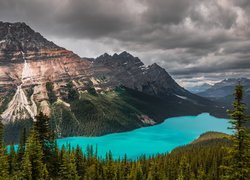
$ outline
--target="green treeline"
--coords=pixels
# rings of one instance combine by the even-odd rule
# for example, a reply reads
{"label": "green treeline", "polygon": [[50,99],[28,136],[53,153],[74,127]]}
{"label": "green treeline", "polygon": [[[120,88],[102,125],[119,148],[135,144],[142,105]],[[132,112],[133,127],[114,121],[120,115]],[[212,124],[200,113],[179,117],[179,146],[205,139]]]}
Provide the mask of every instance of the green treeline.
{"label": "green treeline", "polygon": [[228,151],[222,147],[230,147],[230,143],[228,139],[209,140],[193,144],[178,148],[169,154],[162,155],[158,155],[154,157],[147,158],[143,156],[136,161],[128,160],[125,155],[122,159],[117,160],[113,160],[111,152],[107,154],[105,158],[101,159],[96,156],[96,150],[91,146],[87,148],[86,153],[83,153],[80,147],[71,150],[70,147],[64,147],[60,150],[55,146],[55,142],[51,141],[47,141],[43,148],[42,142],[39,137],[38,133],[33,130],[27,139],[24,148],[22,143],[16,152],[11,145],[9,152],[4,151],[4,156],[1,157],[0,170],[3,179],[27,179],[81,179],[98,179],[103,180],[122,179],[141,180],[146,179],[150,180],[177,179],[219,179],[224,175],[220,168],[223,162],[223,158]]}
{"label": "green treeline", "polygon": [[37,116],[31,131],[28,136],[25,128],[21,133],[19,145],[17,149],[12,145],[7,147],[2,140],[3,132],[3,126],[0,122],[0,180],[19,179],[27,180],[46,179],[76,180],[80,179],[93,180],[158,180],[215,180],[220,179],[247,180],[250,178],[249,143],[249,135],[244,125],[249,117],[245,115],[246,106],[242,103],[242,86],[236,86],[234,108],[229,112],[232,118],[232,127],[236,134],[229,137],[223,136],[216,138],[210,133],[208,138],[202,136],[203,140],[197,141],[189,145],[177,148],[168,154],[162,154],[151,157],[142,156],[136,160],[129,160],[126,155],[122,158],[117,160],[113,159],[111,152],[107,153],[105,158],[101,158],[97,157],[97,150],[90,145],[84,153],[80,147],[72,148],[69,146],[59,149],[56,143],[54,134],[50,129],[49,123],[50,119],[45,115],[41,113]]}

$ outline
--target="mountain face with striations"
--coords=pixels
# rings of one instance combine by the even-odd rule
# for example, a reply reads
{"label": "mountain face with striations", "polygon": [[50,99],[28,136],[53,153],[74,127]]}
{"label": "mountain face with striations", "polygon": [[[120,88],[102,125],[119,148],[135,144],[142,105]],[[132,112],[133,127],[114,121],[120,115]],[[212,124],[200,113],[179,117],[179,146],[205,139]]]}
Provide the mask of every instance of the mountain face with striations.
{"label": "mountain face with striations", "polygon": [[[81,58],[72,52],[58,46],[47,40],[40,34],[36,32],[24,23],[8,23],[0,22],[0,109],[2,121],[5,125],[7,141],[16,140],[21,128],[28,127],[35,118],[38,112],[42,111],[51,117],[51,125],[59,137],[82,135],[87,135],[91,136],[123,131],[130,130],[136,128],[155,124],[161,122],[168,117],[184,115],[194,115],[205,111],[220,115],[221,109],[213,104],[213,102],[193,94],[178,85],[166,71],[157,64],[153,64],[146,67],[139,59],[126,52],[112,55],[104,54],[95,59]],[[8,132],[12,132],[12,137],[8,136]]]}

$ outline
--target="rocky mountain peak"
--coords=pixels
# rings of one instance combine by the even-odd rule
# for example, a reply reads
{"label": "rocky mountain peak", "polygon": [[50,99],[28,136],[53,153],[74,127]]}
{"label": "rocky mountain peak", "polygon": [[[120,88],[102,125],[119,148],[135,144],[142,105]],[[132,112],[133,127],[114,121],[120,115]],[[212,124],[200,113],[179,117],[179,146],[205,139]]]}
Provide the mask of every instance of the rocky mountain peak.
{"label": "rocky mountain peak", "polygon": [[169,78],[173,79],[171,77],[165,69],[160,66],[156,63],[152,63],[154,64],[148,66],[148,70],[149,68],[150,73],[160,74],[164,75],[168,78]]}
{"label": "rocky mountain peak", "polygon": [[116,53],[112,55],[110,55],[106,53],[100,56],[95,59],[95,63],[99,64],[101,63],[112,66],[127,66],[131,65],[139,67],[144,65],[138,57],[135,57],[128,53],[128,52],[125,51],[119,54]]}
{"label": "rocky mountain peak", "polygon": [[36,32],[24,23],[12,23],[0,22],[0,62],[6,63],[15,62],[24,63],[24,55],[26,60],[43,60],[52,58],[69,57],[76,57],[75,54],[67,50],[56,45],[52,42],[43,37],[40,33]]}
{"label": "rocky mountain peak", "polygon": [[49,49],[54,48],[61,49],[52,42],[49,41],[43,37],[40,33],[36,32],[27,25],[24,23],[10,23],[0,22],[0,47],[1,51],[17,51],[19,50],[24,52],[31,51],[37,51],[40,49]]}
{"label": "rocky mountain peak", "polygon": [[153,65],[149,65],[150,70],[151,69],[160,70],[160,71],[164,70],[165,72],[165,69],[164,69],[156,63],[151,64]]}
{"label": "rocky mountain peak", "polygon": [[124,51],[118,55],[120,56],[118,57],[129,58],[134,58],[134,56],[133,56],[129,53],[125,51]]}

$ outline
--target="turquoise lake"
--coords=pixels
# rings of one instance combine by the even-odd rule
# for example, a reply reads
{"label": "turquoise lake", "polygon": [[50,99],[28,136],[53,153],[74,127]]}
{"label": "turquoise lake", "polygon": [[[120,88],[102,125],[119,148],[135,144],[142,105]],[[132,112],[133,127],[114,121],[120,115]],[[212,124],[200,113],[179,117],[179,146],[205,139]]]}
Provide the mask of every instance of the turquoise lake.
{"label": "turquoise lake", "polygon": [[126,154],[129,159],[135,159],[143,154],[148,156],[153,155],[160,153],[164,153],[169,152],[175,148],[179,146],[185,145],[191,142],[197,138],[203,133],[208,131],[212,131],[223,132],[228,134],[232,134],[232,130],[227,129],[230,125],[228,120],[214,117],[209,115],[208,113],[204,113],[197,116],[189,116],[175,117],[166,119],[163,123],[153,126],[140,128],[132,131],[120,133],[116,133],[98,137],[71,137],[59,139],[57,141],[59,146],[70,144],[71,147],[76,147],[78,144],[85,152],[87,145],[93,145],[94,147],[98,146],[98,156],[104,157],[107,152],[111,151],[114,158],[116,159],[122,157]]}

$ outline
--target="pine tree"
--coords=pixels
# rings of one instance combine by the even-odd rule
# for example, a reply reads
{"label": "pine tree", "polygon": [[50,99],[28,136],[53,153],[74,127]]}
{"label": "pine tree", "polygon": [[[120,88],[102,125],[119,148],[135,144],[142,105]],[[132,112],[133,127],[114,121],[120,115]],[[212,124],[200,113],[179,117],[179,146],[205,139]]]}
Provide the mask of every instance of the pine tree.
{"label": "pine tree", "polygon": [[78,180],[79,178],[78,173],[77,175],[77,171],[76,164],[74,154],[66,151],[61,155],[63,155],[62,159],[62,163],[61,163],[59,175],[61,179],[67,179]]}
{"label": "pine tree", "polygon": [[85,172],[86,170],[83,153],[80,147],[77,145],[75,153],[76,163],[76,167],[78,174],[80,177],[84,177]]}
{"label": "pine tree", "polygon": [[1,147],[0,150],[0,180],[5,180],[9,179],[9,173],[8,169],[9,169],[8,157],[7,155],[4,147]]}
{"label": "pine tree", "polygon": [[0,148],[3,147],[3,135],[4,127],[2,123],[1,116],[0,117]]}
{"label": "pine tree", "polygon": [[39,140],[38,134],[33,130],[30,135],[28,139],[26,144],[26,148],[23,160],[22,167],[23,177],[29,179],[30,179],[31,176],[31,179],[46,179],[48,175],[46,167],[42,160],[43,158],[43,154],[42,147]]}
{"label": "pine tree", "polygon": [[208,179],[206,177],[208,176],[206,174],[203,167],[201,165],[198,169],[197,174],[197,180],[203,180]]}
{"label": "pine tree", "polygon": [[51,133],[49,129],[49,120],[48,116],[47,116],[41,112],[36,116],[36,120],[34,124],[34,129],[37,133],[37,135],[41,145],[44,152],[45,153],[47,152],[49,148],[48,145],[51,139]]}
{"label": "pine tree", "polygon": [[189,177],[191,173],[190,172],[190,165],[187,158],[188,157],[182,156],[179,167],[178,180],[185,180],[190,179]]}
{"label": "pine tree", "polygon": [[141,165],[139,161],[137,162],[135,162],[137,163],[133,165],[131,172],[130,179],[137,180],[146,179],[143,177],[143,173]]}
{"label": "pine tree", "polygon": [[21,172],[21,176],[23,179],[32,180],[32,167],[31,163],[30,158],[29,156],[31,156],[27,153],[26,152],[24,158],[22,162]]}
{"label": "pine tree", "polygon": [[10,151],[8,156],[9,166],[9,172],[12,176],[13,175],[19,170],[18,165],[18,159],[15,149],[14,145],[12,145],[14,144],[10,145]]}
{"label": "pine tree", "polygon": [[49,99],[50,104],[52,104],[57,101],[57,97],[54,91],[54,86],[52,82],[47,82],[46,85],[47,94]]}
{"label": "pine tree", "polygon": [[56,167],[58,166],[57,161],[57,157],[58,155],[56,151],[56,144],[55,137],[54,133],[50,130],[49,123],[50,120],[48,116],[47,116],[41,112],[40,112],[38,116],[36,116],[36,120],[34,124],[34,129],[37,133],[38,138],[41,145],[44,156],[43,158],[43,162],[45,162],[50,174],[52,175],[56,175],[57,171],[58,168]]}
{"label": "pine tree", "polygon": [[105,158],[106,163],[105,168],[105,176],[106,178],[111,180],[115,178],[115,170],[112,154],[110,150],[106,155],[106,160]]}
{"label": "pine tree", "polygon": [[21,161],[23,157],[25,150],[25,146],[27,138],[26,129],[25,127],[20,134],[20,138],[18,148],[18,152],[17,150],[18,154],[18,161]]}
{"label": "pine tree", "polygon": [[5,180],[3,179],[8,179],[9,177],[9,173],[8,168],[9,170],[8,156],[7,156],[5,147],[3,141],[3,128],[4,128],[2,123],[0,119],[0,180],[2,179]]}
{"label": "pine tree", "polygon": [[229,150],[229,154],[227,158],[228,162],[228,166],[224,166],[225,172],[226,170],[226,174],[225,178],[229,179],[246,180],[250,179],[250,137],[249,133],[246,128],[246,123],[249,117],[245,114],[246,109],[246,105],[243,102],[243,86],[239,84],[239,85],[236,86],[234,96],[235,96],[235,100],[233,104],[233,110],[228,111],[232,119],[231,122],[234,133],[231,137],[232,142],[233,144],[231,148]]}
{"label": "pine tree", "polygon": [[74,87],[74,85],[72,81],[69,81],[66,86],[67,87],[68,95],[68,100],[71,101],[78,100],[79,98],[79,93]]}

